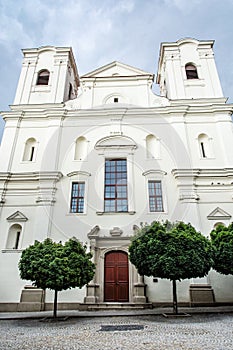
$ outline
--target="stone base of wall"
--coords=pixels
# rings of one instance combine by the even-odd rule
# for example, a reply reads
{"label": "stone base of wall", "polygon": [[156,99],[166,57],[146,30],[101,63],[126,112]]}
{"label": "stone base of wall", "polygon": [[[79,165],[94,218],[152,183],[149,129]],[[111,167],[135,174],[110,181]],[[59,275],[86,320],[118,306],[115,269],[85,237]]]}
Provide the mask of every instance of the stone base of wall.
{"label": "stone base of wall", "polygon": [[0,303],[0,312],[17,312],[18,310],[18,303]]}
{"label": "stone base of wall", "polygon": [[[59,310],[82,310],[80,306],[81,305],[80,303],[64,302],[62,303],[58,303],[57,308]],[[45,303],[45,306],[44,311],[49,311],[53,310],[54,304],[52,303]]]}
{"label": "stone base of wall", "polygon": [[[27,304],[27,308],[23,309],[19,307],[19,303],[0,303],[0,315],[1,317],[1,312],[32,312],[37,311],[39,310],[34,310],[32,306],[32,303]],[[69,303],[58,303],[58,310],[72,310],[87,311],[91,311],[92,309],[96,311],[100,309],[93,306],[91,309],[89,304]],[[153,303],[148,307],[147,305],[147,308],[154,308],[171,307],[172,309],[172,303],[161,303],[155,302],[157,303]],[[210,305],[206,305],[204,304],[200,306],[212,306],[213,308],[223,306],[233,306],[233,302],[218,302]],[[45,303],[44,311],[52,311],[53,309],[53,303],[47,303],[46,305]],[[191,307],[189,306],[196,307],[201,305],[190,305],[190,303],[178,303],[178,307]],[[144,306],[134,304],[134,306],[130,309],[135,309],[133,310],[145,308],[145,303]],[[119,309],[119,306],[118,308],[115,309]],[[107,308],[110,309],[112,308]]]}
{"label": "stone base of wall", "polygon": [[214,291],[210,285],[202,285],[197,284],[193,285],[190,285],[189,289],[190,295],[190,306],[213,306],[215,303]]}
{"label": "stone base of wall", "polygon": [[44,310],[45,300],[45,291],[39,288],[30,285],[26,285],[22,291],[21,294],[20,302],[18,305],[17,311],[21,312],[34,311],[42,311]]}

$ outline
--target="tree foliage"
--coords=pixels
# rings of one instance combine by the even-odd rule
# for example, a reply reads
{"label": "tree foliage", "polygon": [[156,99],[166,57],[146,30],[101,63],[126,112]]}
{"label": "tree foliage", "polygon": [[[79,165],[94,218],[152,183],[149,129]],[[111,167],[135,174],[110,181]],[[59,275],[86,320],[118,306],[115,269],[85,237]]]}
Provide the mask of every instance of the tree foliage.
{"label": "tree foliage", "polygon": [[20,277],[23,279],[32,281],[34,285],[45,290],[47,288],[55,291],[55,299],[54,303],[55,317],[56,315],[57,291],[65,290],[77,287],[81,288],[89,282],[90,282],[94,275],[95,267],[91,260],[92,254],[86,252],[86,246],[83,246],[77,239],[69,239],[65,244],[53,242],[51,239],[47,239],[42,242],[37,241],[23,251],[19,263]]}
{"label": "tree foliage", "polygon": [[[212,258],[213,254],[211,242],[200,233],[195,230],[191,225],[180,222],[174,224],[167,221],[164,224],[156,221],[150,225],[143,227],[133,239],[129,248],[129,259],[136,267],[140,275],[150,276],[169,279],[173,282],[173,303],[176,304],[176,290],[175,281],[185,279],[201,277],[205,276],[211,268],[213,262]],[[177,307],[174,308],[177,314]]]}
{"label": "tree foliage", "polygon": [[130,256],[130,260],[136,267],[141,275],[151,276],[170,279],[171,280],[180,280],[190,278],[202,277],[206,275],[211,267],[212,263],[212,251],[211,242],[200,233],[195,230],[191,225],[180,222],[176,224],[172,224],[169,222],[162,223],[158,222],[154,222],[149,226],[144,227],[133,239],[129,248]]}
{"label": "tree foliage", "polygon": [[214,249],[214,262],[213,267],[217,272],[228,275],[229,274],[233,274],[233,223],[231,223],[228,227],[222,226],[224,225],[219,225],[213,230],[212,231],[210,235]]}

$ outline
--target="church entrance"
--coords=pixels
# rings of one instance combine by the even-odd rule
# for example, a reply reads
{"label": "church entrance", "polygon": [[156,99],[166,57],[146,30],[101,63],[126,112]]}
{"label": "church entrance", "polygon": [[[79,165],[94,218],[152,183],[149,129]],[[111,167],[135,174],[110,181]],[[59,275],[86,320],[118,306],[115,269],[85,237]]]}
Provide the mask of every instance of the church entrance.
{"label": "church entrance", "polygon": [[105,256],[104,273],[104,302],[129,302],[129,275],[128,260],[128,256],[126,252],[120,251],[116,251],[112,252],[108,252]]}

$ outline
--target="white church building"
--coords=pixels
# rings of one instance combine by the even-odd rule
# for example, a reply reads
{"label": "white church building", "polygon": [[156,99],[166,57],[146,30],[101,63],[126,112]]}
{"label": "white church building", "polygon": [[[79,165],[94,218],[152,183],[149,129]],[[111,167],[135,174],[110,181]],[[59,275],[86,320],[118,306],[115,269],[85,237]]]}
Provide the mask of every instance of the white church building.
{"label": "white church building", "polygon": [[[223,94],[215,63],[212,41],[200,41],[188,38],[173,42],[161,43],[156,81],[160,88],[160,96],[153,93],[154,74],[116,61],[79,77],[73,53],[71,47],[53,47],[49,46],[22,50],[24,57],[15,99],[9,110],[1,113],[6,123],[0,150],[0,311],[14,311],[50,309],[53,301],[53,292],[49,290],[45,292],[32,287],[30,281],[24,281],[19,278],[18,264],[22,250],[37,241],[41,241],[48,237],[56,241],[65,241],[74,236],[90,247],[96,267],[95,277],[87,287],[60,292],[58,298],[59,308],[92,309],[99,307],[118,306],[144,307],[170,304],[172,300],[171,281],[139,275],[128,259],[128,247],[133,236],[143,224],[158,220],[182,221],[189,222],[206,237],[219,221],[227,226],[232,220],[233,208],[233,147],[232,104],[228,104]],[[178,302],[185,305],[219,305],[223,303],[233,303],[233,277],[221,275],[212,270],[205,278],[186,280],[178,283]]]}

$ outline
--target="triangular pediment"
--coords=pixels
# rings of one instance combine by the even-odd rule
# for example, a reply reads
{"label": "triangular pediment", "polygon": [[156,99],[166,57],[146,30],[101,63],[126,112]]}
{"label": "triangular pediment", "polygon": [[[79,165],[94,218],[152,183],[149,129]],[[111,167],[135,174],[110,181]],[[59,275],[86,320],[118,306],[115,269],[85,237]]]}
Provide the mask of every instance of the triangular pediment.
{"label": "triangular pediment", "polygon": [[17,211],[11,215],[7,218],[7,221],[12,222],[20,222],[27,221],[28,219],[24,214],[19,211]]}
{"label": "triangular pediment", "polygon": [[209,220],[227,220],[231,219],[232,216],[228,213],[222,209],[218,207],[212,211],[207,217]]}
{"label": "triangular pediment", "polygon": [[153,74],[137,68],[122,63],[117,61],[115,61],[108,64],[88,73],[87,73],[81,77],[82,79],[89,78],[98,78],[111,77],[113,78],[129,76],[147,76],[149,75],[153,77]]}

